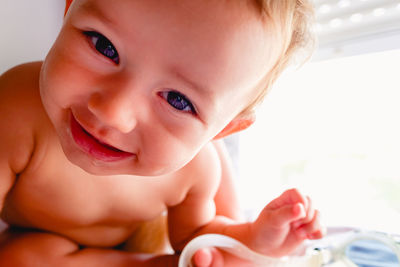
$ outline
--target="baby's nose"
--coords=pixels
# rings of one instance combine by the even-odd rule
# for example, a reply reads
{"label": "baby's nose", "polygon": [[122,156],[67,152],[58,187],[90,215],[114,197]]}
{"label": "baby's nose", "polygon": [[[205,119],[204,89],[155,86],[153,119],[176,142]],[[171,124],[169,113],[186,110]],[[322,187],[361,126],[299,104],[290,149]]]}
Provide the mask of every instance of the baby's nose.
{"label": "baby's nose", "polygon": [[111,95],[103,94],[97,92],[92,94],[88,102],[88,109],[103,123],[107,126],[114,128],[118,130],[123,133],[129,133],[136,127],[137,123],[137,119],[135,115],[133,103],[130,102],[129,98],[128,98],[122,94],[115,94]]}

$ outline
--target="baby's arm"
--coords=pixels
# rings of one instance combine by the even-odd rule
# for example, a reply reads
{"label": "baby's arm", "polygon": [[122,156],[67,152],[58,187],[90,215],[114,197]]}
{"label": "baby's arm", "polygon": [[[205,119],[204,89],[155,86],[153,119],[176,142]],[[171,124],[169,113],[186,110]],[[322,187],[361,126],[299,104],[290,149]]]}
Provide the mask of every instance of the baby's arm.
{"label": "baby's arm", "polygon": [[41,232],[11,232],[0,233],[0,258],[1,266],[6,267],[52,267],[56,266],[61,267],[111,267],[129,267],[133,266],[144,267],[173,267],[177,266],[178,259],[178,255],[169,255],[155,256],[143,254],[135,254],[123,251],[113,249],[91,248],[82,248],[81,250],[77,244],[63,237],[54,234]]}
{"label": "baby's arm", "polygon": [[236,220],[242,220],[242,216],[240,212],[240,207],[236,190],[234,183],[234,171],[232,162],[224,143],[221,139],[213,142],[213,144],[218,154],[221,165],[221,180],[219,185],[218,190],[214,199],[216,207],[216,214],[230,218]]}
{"label": "baby's arm", "polygon": [[[178,175],[182,175],[191,184],[183,201],[177,205],[168,208],[168,219],[169,237],[172,248],[176,251],[181,251],[188,241],[189,241],[198,234],[202,227],[210,223],[216,216],[216,206],[214,200],[220,184],[222,171],[218,153],[214,145],[210,144],[202,149],[191,162],[181,169]],[[220,204],[227,205],[222,198],[219,198]],[[221,196],[226,192],[220,191]],[[226,212],[228,210],[223,208],[221,209]]]}
{"label": "baby's arm", "polygon": [[29,117],[24,116],[30,112],[26,110],[28,105],[24,105],[30,100],[25,99],[21,88],[27,83],[32,83],[32,78],[28,76],[23,77],[24,71],[24,67],[17,67],[7,72],[0,76],[0,213],[3,209],[5,199],[7,194],[14,184],[17,176],[27,165],[30,159],[33,150],[34,144],[33,136],[29,130]]}
{"label": "baby's arm", "polygon": [[[239,223],[221,216],[216,216],[214,203],[212,197],[215,190],[215,185],[212,180],[219,180],[215,175],[220,175],[220,171],[209,161],[216,160],[207,155],[204,166],[208,168],[193,168],[191,174],[199,172],[200,176],[196,178],[200,182],[188,193],[186,198],[180,205],[170,208],[169,213],[169,221],[171,242],[173,247],[178,251],[182,250],[184,245],[192,238],[200,234],[213,233],[218,233],[230,236],[242,242],[254,250],[270,256],[281,256],[286,255],[292,251],[306,239],[314,239],[322,237],[323,234],[319,219],[319,212],[313,209],[310,199],[300,194],[298,190],[293,189],[286,192],[266,206],[259,216],[257,220],[253,222]],[[204,169],[209,170],[215,170],[208,173],[204,173]],[[200,155],[199,163],[201,164],[202,160]]]}

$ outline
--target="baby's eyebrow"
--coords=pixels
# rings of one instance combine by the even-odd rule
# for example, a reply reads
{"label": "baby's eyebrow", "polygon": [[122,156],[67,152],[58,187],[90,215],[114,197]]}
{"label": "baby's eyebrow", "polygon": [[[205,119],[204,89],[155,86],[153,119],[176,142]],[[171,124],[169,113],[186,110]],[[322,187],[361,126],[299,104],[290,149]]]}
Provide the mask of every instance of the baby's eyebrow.
{"label": "baby's eyebrow", "polygon": [[170,72],[179,79],[183,81],[183,82],[187,84],[193,89],[199,92],[208,94],[212,94],[212,92],[209,88],[194,81],[187,76],[182,73],[179,69],[175,67],[171,67]]}
{"label": "baby's eyebrow", "polygon": [[81,5],[81,7],[82,11],[87,15],[100,19],[104,24],[112,26],[113,25],[115,25],[115,23],[96,3],[96,1],[88,1]]}

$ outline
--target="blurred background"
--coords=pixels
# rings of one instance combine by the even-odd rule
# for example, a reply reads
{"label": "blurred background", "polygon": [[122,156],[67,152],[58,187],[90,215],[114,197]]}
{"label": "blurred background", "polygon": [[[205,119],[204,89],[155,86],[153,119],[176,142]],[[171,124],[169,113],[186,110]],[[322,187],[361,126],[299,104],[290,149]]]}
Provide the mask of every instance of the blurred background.
{"label": "blurred background", "polygon": [[55,39],[62,24],[65,4],[65,0],[0,0],[1,5],[0,12],[0,73],[2,73],[11,67],[19,64],[31,61],[43,60]]}
{"label": "blurred background", "polygon": [[400,0],[315,0],[316,20],[315,30],[319,45],[310,62],[298,69],[289,69],[278,81],[258,111],[256,125],[239,136],[239,165],[238,186],[244,209],[251,217],[272,197],[289,187],[297,187],[312,197],[315,205],[321,210],[324,222],[329,226],[348,226],[400,233],[400,45]]}
{"label": "blurred background", "polygon": [[[254,217],[265,204],[289,187],[297,187],[313,198],[315,206],[322,211],[324,222],[329,226],[351,226],[400,233],[400,18],[400,0],[315,0],[317,22],[315,28],[319,45],[311,60],[300,68],[289,69],[281,77],[257,111],[257,121],[249,130],[228,139],[237,171],[236,183],[244,212],[250,217]],[[64,0],[0,0],[0,73],[15,65],[25,62],[44,59],[61,26],[64,8]]]}

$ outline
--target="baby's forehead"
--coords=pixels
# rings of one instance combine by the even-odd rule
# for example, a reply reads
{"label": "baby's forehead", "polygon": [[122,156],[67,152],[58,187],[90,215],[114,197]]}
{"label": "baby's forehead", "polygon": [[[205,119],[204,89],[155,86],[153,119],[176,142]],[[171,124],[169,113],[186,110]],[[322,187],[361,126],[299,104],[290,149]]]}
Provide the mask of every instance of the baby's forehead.
{"label": "baby's forehead", "polygon": [[[220,22],[224,18],[230,18],[230,24],[234,25],[261,15],[259,6],[255,0],[228,1],[214,0],[166,0],[162,1],[154,0],[115,0],[111,1],[105,0],[66,0],[66,12],[68,11],[72,2],[78,2],[79,6],[87,10],[99,8],[113,9],[113,7],[120,6],[128,7],[129,4],[145,2],[147,6],[147,12],[152,12],[152,9],[156,9],[162,7],[167,12],[173,12],[179,10],[184,12],[188,16],[193,17],[199,14],[202,14],[204,20],[208,20],[212,18],[221,18]],[[112,15],[118,17],[118,12]],[[131,5],[131,7],[137,6],[139,5]]]}

